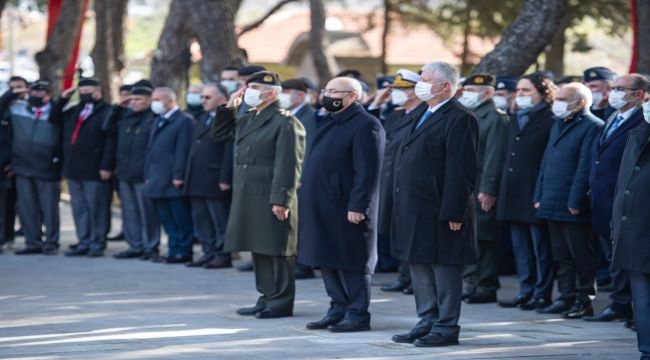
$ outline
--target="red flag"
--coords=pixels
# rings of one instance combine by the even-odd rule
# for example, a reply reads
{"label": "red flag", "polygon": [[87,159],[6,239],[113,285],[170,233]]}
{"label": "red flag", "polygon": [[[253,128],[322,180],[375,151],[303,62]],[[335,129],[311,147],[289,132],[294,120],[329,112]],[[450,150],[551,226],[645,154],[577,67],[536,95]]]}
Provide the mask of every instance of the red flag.
{"label": "red flag", "polygon": [[629,73],[633,73],[637,72],[638,62],[638,18],[637,13],[636,0],[630,0],[631,20],[633,34],[632,55]]}
{"label": "red flag", "polygon": [[[79,49],[82,30],[85,17],[83,14],[85,14],[88,4],[88,0],[84,0],[82,16],[78,31],[74,41],[73,53],[64,71],[63,80],[63,89],[71,88],[74,78]],[[47,38],[49,38],[61,11],[63,0],[49,0],[48,9],[48,21]]]}

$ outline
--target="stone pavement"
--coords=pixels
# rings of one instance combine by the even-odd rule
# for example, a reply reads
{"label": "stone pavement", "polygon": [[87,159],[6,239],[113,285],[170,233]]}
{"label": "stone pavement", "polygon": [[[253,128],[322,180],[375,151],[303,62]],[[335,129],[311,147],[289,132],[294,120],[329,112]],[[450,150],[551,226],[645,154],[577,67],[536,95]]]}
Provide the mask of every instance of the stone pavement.
{"label": "stone pavement", "polygon": [[[192,269],[177,265],[166,265],[134,260],[67,258],[61,256],[14,256],[10,250],[0,255],[0,358],[5,359],[277,359],[632,359],[638,359],[635,333],[623,328],[623,323],[590,323],[580,320],[566,320],[516,309],[503,309],[494,304],[463,305],[460,345],[443,348],[417,348],[407,344],[397,344],[390,341],[391,335],[408,331],[416,322],[413,296],[381,292],[375,285],[372,296],[372,332],[336,334],[325,331],[307,331],[304,325],[323,316],[328,304],[321,279],[298,280],[294,317],[264,320],[238,316],[233,312],[239,307],[252,304],[257,297],[252,273],[240,273],[233,269],[217,270]],[[69,208],[62,203],[62,249],[75,242]],[[516,279],[503,276],[499,297],[507,299],[516,293]],[[124,242],[109,242],[108,255],[125,249]],[[376,284],[392,280],[395,274],[379,274],[374,277]],[[607,302],[606,293],[598,295],[595,305],[598,312]],[[22,239],[18,238],[14,247],[23,248]]]}

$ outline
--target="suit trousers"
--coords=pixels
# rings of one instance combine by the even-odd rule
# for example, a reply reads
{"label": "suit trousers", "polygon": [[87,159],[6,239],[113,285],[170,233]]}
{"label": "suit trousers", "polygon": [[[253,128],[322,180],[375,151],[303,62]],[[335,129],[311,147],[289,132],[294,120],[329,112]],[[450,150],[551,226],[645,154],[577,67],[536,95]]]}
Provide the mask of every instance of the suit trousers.
{"label": "suit trousers", "polygon": [[436,333],[447,336],[458,337],[460,330],[458,323],[461,311],[462,295],[462,281],[463,265],[423,264],[409,262],[413,290],[415,295],[416,309],[420,321],[416,327],[431,327],[431,333]]}
{"label": "suit trousers", "polygon": [[636,329],[637,334],[638,348],[642,355],[650,358],[650,274],[639,272],[628,272],[630,281],[633,305],[634,305],[634,314],[637,330]]}
{"label": "suit trousers", "polygon": [[[60,233],[59,203],[61,186],[59,181],[47,181],[30,177],[16,176],[16,183],[18,202],[17,206],[22,228],[25,236],[26,248],[37,248],[58,249]],[[45,239],[43,242],[41,233],[42,225],[45,225]]]}
{"label": "suit trousers", "polygon": [[257,291],[262,294],[258,299],[256,306],[262,308],[269,308],[278,312],[292,314],[293,310],[295,295],[295,256],[275,256],[252,253],[252,258],[254,267],[256,286]]}
{"label": "suit trousers", "polygon": [[558,286],[558,291],[562,298],[568,299],[578,296],[586,299],[586,295],[591,295],[595,294],[595,290],[594,286],[596,271],[596,261],[593,246],[593,238],[591,226],[587,223],[574,223],[553,221],[549,221],[548,225],[552,249],[552,253]]}
{"label": "suit trousers", "polygon": [[[613,288],[614,288],[609,297],[611,302],[611,306],[615,308],[615,310],[622,311],[630,310],[632,299],[629,277],[627,271],[611,267],[610,272],[609,270]],[[606,257],[608,263],[611,263],[612,255],[612,249],[613,245],[610,236],[597,235],[603,253]]]}
{"label": "suit trousers", "polygon": [[336,318],[344,318],[350,320],[369,323],[371,315],[368,310],[370,303],[370,296],[371,274],[355,273],[333,268],[321,267],[321,273],[327,293],[330,298],[330,308],[327,315]]}
{"label": "suit trousers", "polygon": [[160,242],[161,230],[161,226],[152,201],[150,198],[145,198],[142,194],[144,182],[136,182],[120,181],[118,188],[121,206],[122,210],[123,228],[124,235],[129,246],[130,250],[138,252],[157,253]]}
{"label": "suit trousers", "polygon": [[15,181],[15,177],[11,179],[12,187],[9,189],[7,189],[7,194],[4,202],[0,203],[6,206],[4,215],[5,227],[5,241],[12,241],[14,240],[16,213],[17,215],[16,203],[17,199]]}
{"label": "suit trousers", "polygon": [[[106,182],[78,180],[67,179],[68,188],[70,192],[71,200],[72,212],[76,229],[76,234],[79,242],[78,249],[89,249],[92,251],[103,251],[106,246],[106,237],[108,226],[108,222],[110,210],[109,196],[110,190],[110,184]],[[19,205],[19,212],[23,207]]]}
{"label": "suit trousers", "polygon": [[546,225],[541,223],[533,223],[511,222],[510,227],[512,244],[520,287],[519,294],[525,296],[532,296],[535,298],[541,298],[550,299],[552,294],[553,278],[552,258],[550,241],[548,235],[548,230]]}
{"label": "suit trousers", "polygon": [[499,277],[499,241],[477,241],[478,251],[478,256],[477,263],[466,265],[463,272],[464,290],[477,295],[482,294],[495,293],[500,288]]}
{"label": "suit trousers", "polygon": [[225,233],[230,211],[230,200],[223,200],[204,197],[191,197],[191,211],[194,228],[194,232],[201,243],[204,256],[212,257],[216,256],[227,261],[231,258],[229,252],[224,252],[223,250],[225,239]]}
{"label": "suit trousers", "polygon": [[174,198],[153,198],[154,206],[159,219],[168,236],[168,257],[192,257],[192,244],[193,240],[191,210],[190,204],[188,199],[184,197],[178,197]]}
{"label": "suit trousers", "polygon": [[[2,247],[8,240],[6,228],[8,225],[6,220],[6,216],[7,208],[4,206],[0,206],[0,252],[2,251]],[[7,200],[9,189],[4,188],[0,188],[0,204],[5,204]]]}

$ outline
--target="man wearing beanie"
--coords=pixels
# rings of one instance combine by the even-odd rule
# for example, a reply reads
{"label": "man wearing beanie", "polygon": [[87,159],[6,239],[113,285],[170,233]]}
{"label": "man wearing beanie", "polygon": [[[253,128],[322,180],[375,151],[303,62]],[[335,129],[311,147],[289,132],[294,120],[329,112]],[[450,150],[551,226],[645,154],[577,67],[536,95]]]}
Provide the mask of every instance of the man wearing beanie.
{"label": "man wearing beanie", "polygon": [[[75,249],[66,253],[67,256],[76,256],[101,257],[105,249],[110,207],[110,181],[114,168],[115,152],[115,138],[104,129],[105,120],[111,111],[111,106],[103,100],[101,88],[96,78],[81,78],[78,83],[78,87],[64,90],[58,100],[54,103],[49,121],[63,126],[63,175],[66,179],[71,198],[72,211],[78,243]],[[80,102],[64,110],[71,97],[78,90]]]}
{"label": "man wearing beanie", "polygon": [[298,221],[296,192],[299,184],[305,143],[305,130],[301,123],[287,111],[280,109],[277,99],[281,91],[279,76],[273,72],[262,71],[253,74],[248,78],[246,87],[234,93],[227,105],[234,113],[242,98],[250,109],[235,123],[233,118],[228,119],[224,116],[223,120],[213,125],[213,138],[217,141],[226,141],[232,139],[234,129],[235,155],[235,171],[233,181],[232,205],[226,233],[225,251],[251,251],[252,255],[257,289],[261,294],[254,306],[238,309],[237,314],[244,316],[255,316],[259,319],[292,316],[295,294],[295,261]]}
{"label": "man wearing beanie", "polygon": [[119,192],[122,214],[124,235],[129,246],[127,250],[113,256],[118,259],[139,258],[144,260],[155,259],[158,255],[158,249],[160,241],[160,225],[151,199],[143,197],[142,191],[144,184],[144,163],[149,136],[156,117],[150,108],[153,89],[151,83],[147,80],[140,80],[131,87],[128,106],[114,106],[112,114],[108,121],[107,129],[115,134],[117,143],[116,150],[116,176],[119,183]]}

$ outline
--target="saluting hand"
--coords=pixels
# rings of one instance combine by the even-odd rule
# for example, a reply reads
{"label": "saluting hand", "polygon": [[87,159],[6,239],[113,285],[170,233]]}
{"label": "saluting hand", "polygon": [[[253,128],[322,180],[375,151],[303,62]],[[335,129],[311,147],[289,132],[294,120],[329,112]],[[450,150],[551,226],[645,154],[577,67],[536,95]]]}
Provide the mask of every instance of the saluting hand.
{"label": "saluting hand", "polygon": [[74,93],[77,89],[76,87],[72,87],[72,88],[65,89],[61,94],[61,97],[65,99],[69,99]]}
{"label": "saluting hand", "polygon": [[226,107],[231,108],[237,108],[241,104],[242,100],[246,87],[245,85],[233,93],[231,95],[226,106]]}

